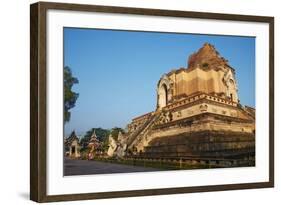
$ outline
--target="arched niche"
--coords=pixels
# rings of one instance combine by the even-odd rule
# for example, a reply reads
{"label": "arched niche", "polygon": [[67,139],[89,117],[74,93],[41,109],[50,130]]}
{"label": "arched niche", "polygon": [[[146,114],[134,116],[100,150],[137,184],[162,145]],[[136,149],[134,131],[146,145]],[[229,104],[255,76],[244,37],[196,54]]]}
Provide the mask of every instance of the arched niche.
{"label": "arched niche", "polygon": [[235,75],[229,68],[228,72],[225,73],[224,79],[223,79],[226,86],[226,95],[230,100],[234,102],[238,102],[237,84],[235,79]]}
{"label": "arched niche", "polygon": [[166,85],[164,84],[162,84],[159,89],[158,92],[158,106],[160,109],[166,106],[167,105],[168,97],[168,90]]}
{"label": "arched niche", "polygon": [[161,109],[166,106],[167,106],[169,102],[171,99],[171,84],[169,79],[165,74],[160,80],[158,83],[157,90],[157,97],[158,95],[157,102],[157,109]]}

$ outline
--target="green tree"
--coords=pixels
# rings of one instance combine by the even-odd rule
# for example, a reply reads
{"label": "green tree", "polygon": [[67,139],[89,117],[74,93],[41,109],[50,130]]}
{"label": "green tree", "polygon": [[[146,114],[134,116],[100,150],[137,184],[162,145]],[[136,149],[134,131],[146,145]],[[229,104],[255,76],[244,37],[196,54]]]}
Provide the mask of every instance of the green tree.
{"label": "green tree", "polygon": [[115,127],[111,129],[111,136],[116,140],[117,140],[119,132],[124,133],[125,132],[124,129],[117,127]]}
{"label": "green tree", "polygon": [[70,111],[69,110],[74,107],[79,94],[72,91],[72,86],[79,83],[78,79],[72,76],[72,72],[70,68],[67,66],[65,66],[64,69],[64,123],[69,122],[71,115]]}

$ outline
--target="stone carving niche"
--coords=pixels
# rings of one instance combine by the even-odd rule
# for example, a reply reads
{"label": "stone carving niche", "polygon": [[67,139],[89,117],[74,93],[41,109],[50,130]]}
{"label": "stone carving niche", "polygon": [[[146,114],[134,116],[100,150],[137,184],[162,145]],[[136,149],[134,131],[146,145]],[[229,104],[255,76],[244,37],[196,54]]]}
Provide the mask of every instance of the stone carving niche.
{"label": "stone carving niche", "polygon": [[163,75],[159,81],[158,83],[157,90],[157,109],[161,109],[168,105],[172,99],[172,93],[171,84],[170,80],[167,75]]}

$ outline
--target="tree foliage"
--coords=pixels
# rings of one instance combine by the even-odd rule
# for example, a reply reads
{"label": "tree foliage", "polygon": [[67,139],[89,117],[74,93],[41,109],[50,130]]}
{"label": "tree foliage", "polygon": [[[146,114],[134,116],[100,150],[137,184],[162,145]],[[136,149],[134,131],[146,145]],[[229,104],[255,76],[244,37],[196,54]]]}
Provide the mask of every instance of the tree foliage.
{"label": "tree foliage", "polygon": [[96,128],[92,128],[86,132],[86,134],[81,138],[80,143],[82,147],[82,151],[87,149],[88,144],[91,137],[94,132],[96,133],[97,138],[102,144],[101,150],[103,151],[107,151],[108,148],[109,138],[110,133],[112,137],[116,140],[117,140],[119,132],[122,131],[120,132],[124,133],[124,129],[117,127],[115,127],[111,129]]}
{"label": "tree foliage", "polygon": [[78,84],[79,82],[77,78],[73,77],[71,69],[67,66],[65,66],[64,69],[64,123],[69,122],[71,116],[70,109],[74,107],[79,94],[72,91],[72,87],[74,84]]}
{"label": "tree foliage", "polygon": [[119,132],[124,133],[124,129],[117,127],[115,127],[111,129],[111,136],[116,140],[117,140]]}

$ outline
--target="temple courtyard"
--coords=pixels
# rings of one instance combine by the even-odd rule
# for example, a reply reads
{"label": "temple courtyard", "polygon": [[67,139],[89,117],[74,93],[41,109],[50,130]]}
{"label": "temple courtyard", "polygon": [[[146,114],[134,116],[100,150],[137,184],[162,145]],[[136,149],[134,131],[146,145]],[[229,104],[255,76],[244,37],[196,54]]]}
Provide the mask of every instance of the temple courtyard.
{"label": "temple courtyard", "polygon": [[64,160],[64,176],[77,175],[81,175],[102,174],[122,173],[135,172],[140,172],[155,171],[159,171],[159,169],[154,168],[137,166],[120,164],[111,163],[98,161],[90,160],[82,160],[66,158]]}

